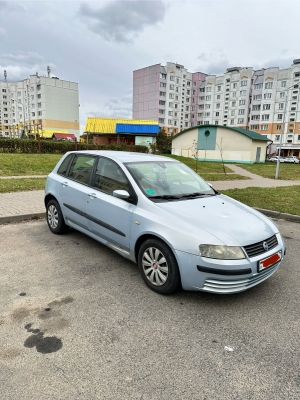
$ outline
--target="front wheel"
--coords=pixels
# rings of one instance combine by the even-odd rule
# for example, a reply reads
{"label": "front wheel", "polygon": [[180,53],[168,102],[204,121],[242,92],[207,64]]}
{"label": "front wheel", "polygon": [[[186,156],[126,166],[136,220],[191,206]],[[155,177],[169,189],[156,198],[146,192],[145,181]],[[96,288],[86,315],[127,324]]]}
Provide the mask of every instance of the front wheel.
{"label": "front wheel", "polygon": [[163,242],[158,239],[153,238],[145,241],[139,249],[138,258],[138,265],[142,276],[147,286],[157,293],[164,294],[170,294],[176,291],[180,285],[180,275],[178,265],[174,255],[170,248]]}
{"label": "front wheel", "polygon": [[48,226],[52,233],[57,234],[61,234],[66,232],[68,228],[68,227],[65,223],[61,210],[60,206],[56,200],[52,199],[47,203],[46,210],[46,215]]}

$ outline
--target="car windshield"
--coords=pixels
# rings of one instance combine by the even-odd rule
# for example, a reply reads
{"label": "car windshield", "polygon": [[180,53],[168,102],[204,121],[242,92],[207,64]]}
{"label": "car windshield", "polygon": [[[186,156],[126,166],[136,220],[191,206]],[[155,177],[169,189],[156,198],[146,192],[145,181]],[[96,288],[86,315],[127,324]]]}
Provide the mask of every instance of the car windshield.
{"label": "car windshield", "polygon": [[214,196],[217,192],[213,189],[196,173],[184,164],[177,162],[154,161],[152,162],[131,162],[125,164],[130,173],[148,198],[154,201],[160,201],[179,200],[190,199],[199,197]]}

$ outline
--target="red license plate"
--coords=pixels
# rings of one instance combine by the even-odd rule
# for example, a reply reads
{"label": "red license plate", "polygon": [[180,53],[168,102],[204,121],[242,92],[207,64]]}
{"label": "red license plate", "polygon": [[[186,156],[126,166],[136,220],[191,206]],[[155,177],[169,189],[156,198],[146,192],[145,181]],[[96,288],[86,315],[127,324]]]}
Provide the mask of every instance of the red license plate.
{"label": "red license plate", "polygon": [[258,270],[259,272],[275,264],[279,261],[281,260],[281,252],[278,252],[260,261],[259,260],[258,266]]}

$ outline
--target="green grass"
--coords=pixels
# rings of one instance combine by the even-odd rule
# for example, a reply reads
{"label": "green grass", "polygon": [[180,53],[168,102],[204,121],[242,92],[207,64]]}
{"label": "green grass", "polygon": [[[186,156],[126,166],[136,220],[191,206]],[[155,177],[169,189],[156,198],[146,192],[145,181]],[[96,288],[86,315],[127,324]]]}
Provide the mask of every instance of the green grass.
{"label": "green grass", "polygon": [[[198,172],[202,177],[202,174],[207,173],[217,173],[224,174],[223,166],[222,163],[216,162],[212,162],[198,161],[197,164],[197,168]],[[166,156],[177,160],[185,164],[189,167],[194,170],[196,170],[196,161],[192,158],[167,154],[163,154],[163,156]],[[226,173],[229,172],[233,172],[230,168],[226,167],[225,168]]]}
{"label": "green grass", "polygon": [[0,153],[0,176],[7,176],[46,175],[50,173],[62,156],[61,154],[8,154]]}
{"label": "green grass", "polygon": [[288,187],[264,188],[252,187],[244,189],[235,189],[225,190],[221,192],[226,195],[227,195],[252,207],[266,209],[286,213],[297,215],[300,215],[300,203],[299,199],[300,195],[300,186],[290,186]]}
{"label": "green grass", "polygon": [[[238,166],[252,173],[268,178],[275,179],[276,167],[276,162],[268,162],[264,164],[257,163],[259,164],[238,164]],[[280,163],[279,170],[279,179],[288,180],[300,180],[300,164]]]}
{"label": "green grass", "polygon": [[0,179],[0,193],[16,192],[23,191],[39,190],[43,190],[45,186],[46,178],[24,178],[22,179]]}
{"label": "green grass", "polygon": [[244,176],[236,174],[222,174],[206,173],[202,173],[198,171],[198,173],[204,180],[208,182],[213,181],[225,181],[240,180],[244,180],[251,179],[251,178]]}

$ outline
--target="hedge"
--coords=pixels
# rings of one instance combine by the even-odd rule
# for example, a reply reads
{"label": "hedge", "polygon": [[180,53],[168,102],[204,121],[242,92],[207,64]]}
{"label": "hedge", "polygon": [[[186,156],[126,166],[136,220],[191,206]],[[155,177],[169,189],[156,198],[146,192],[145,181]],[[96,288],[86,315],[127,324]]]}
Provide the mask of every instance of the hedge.
{"label": "hedge", "polygon": [[146,146],[137,145],[117,144],[99,144],[99,145],[76,142],[55,141],[41,140],[24,139],[0,139],[0,153],[32,153],[63,154],[69,151],[80,150],[106,150],[125,151],[147,153],[149,152],[149,148]]}

